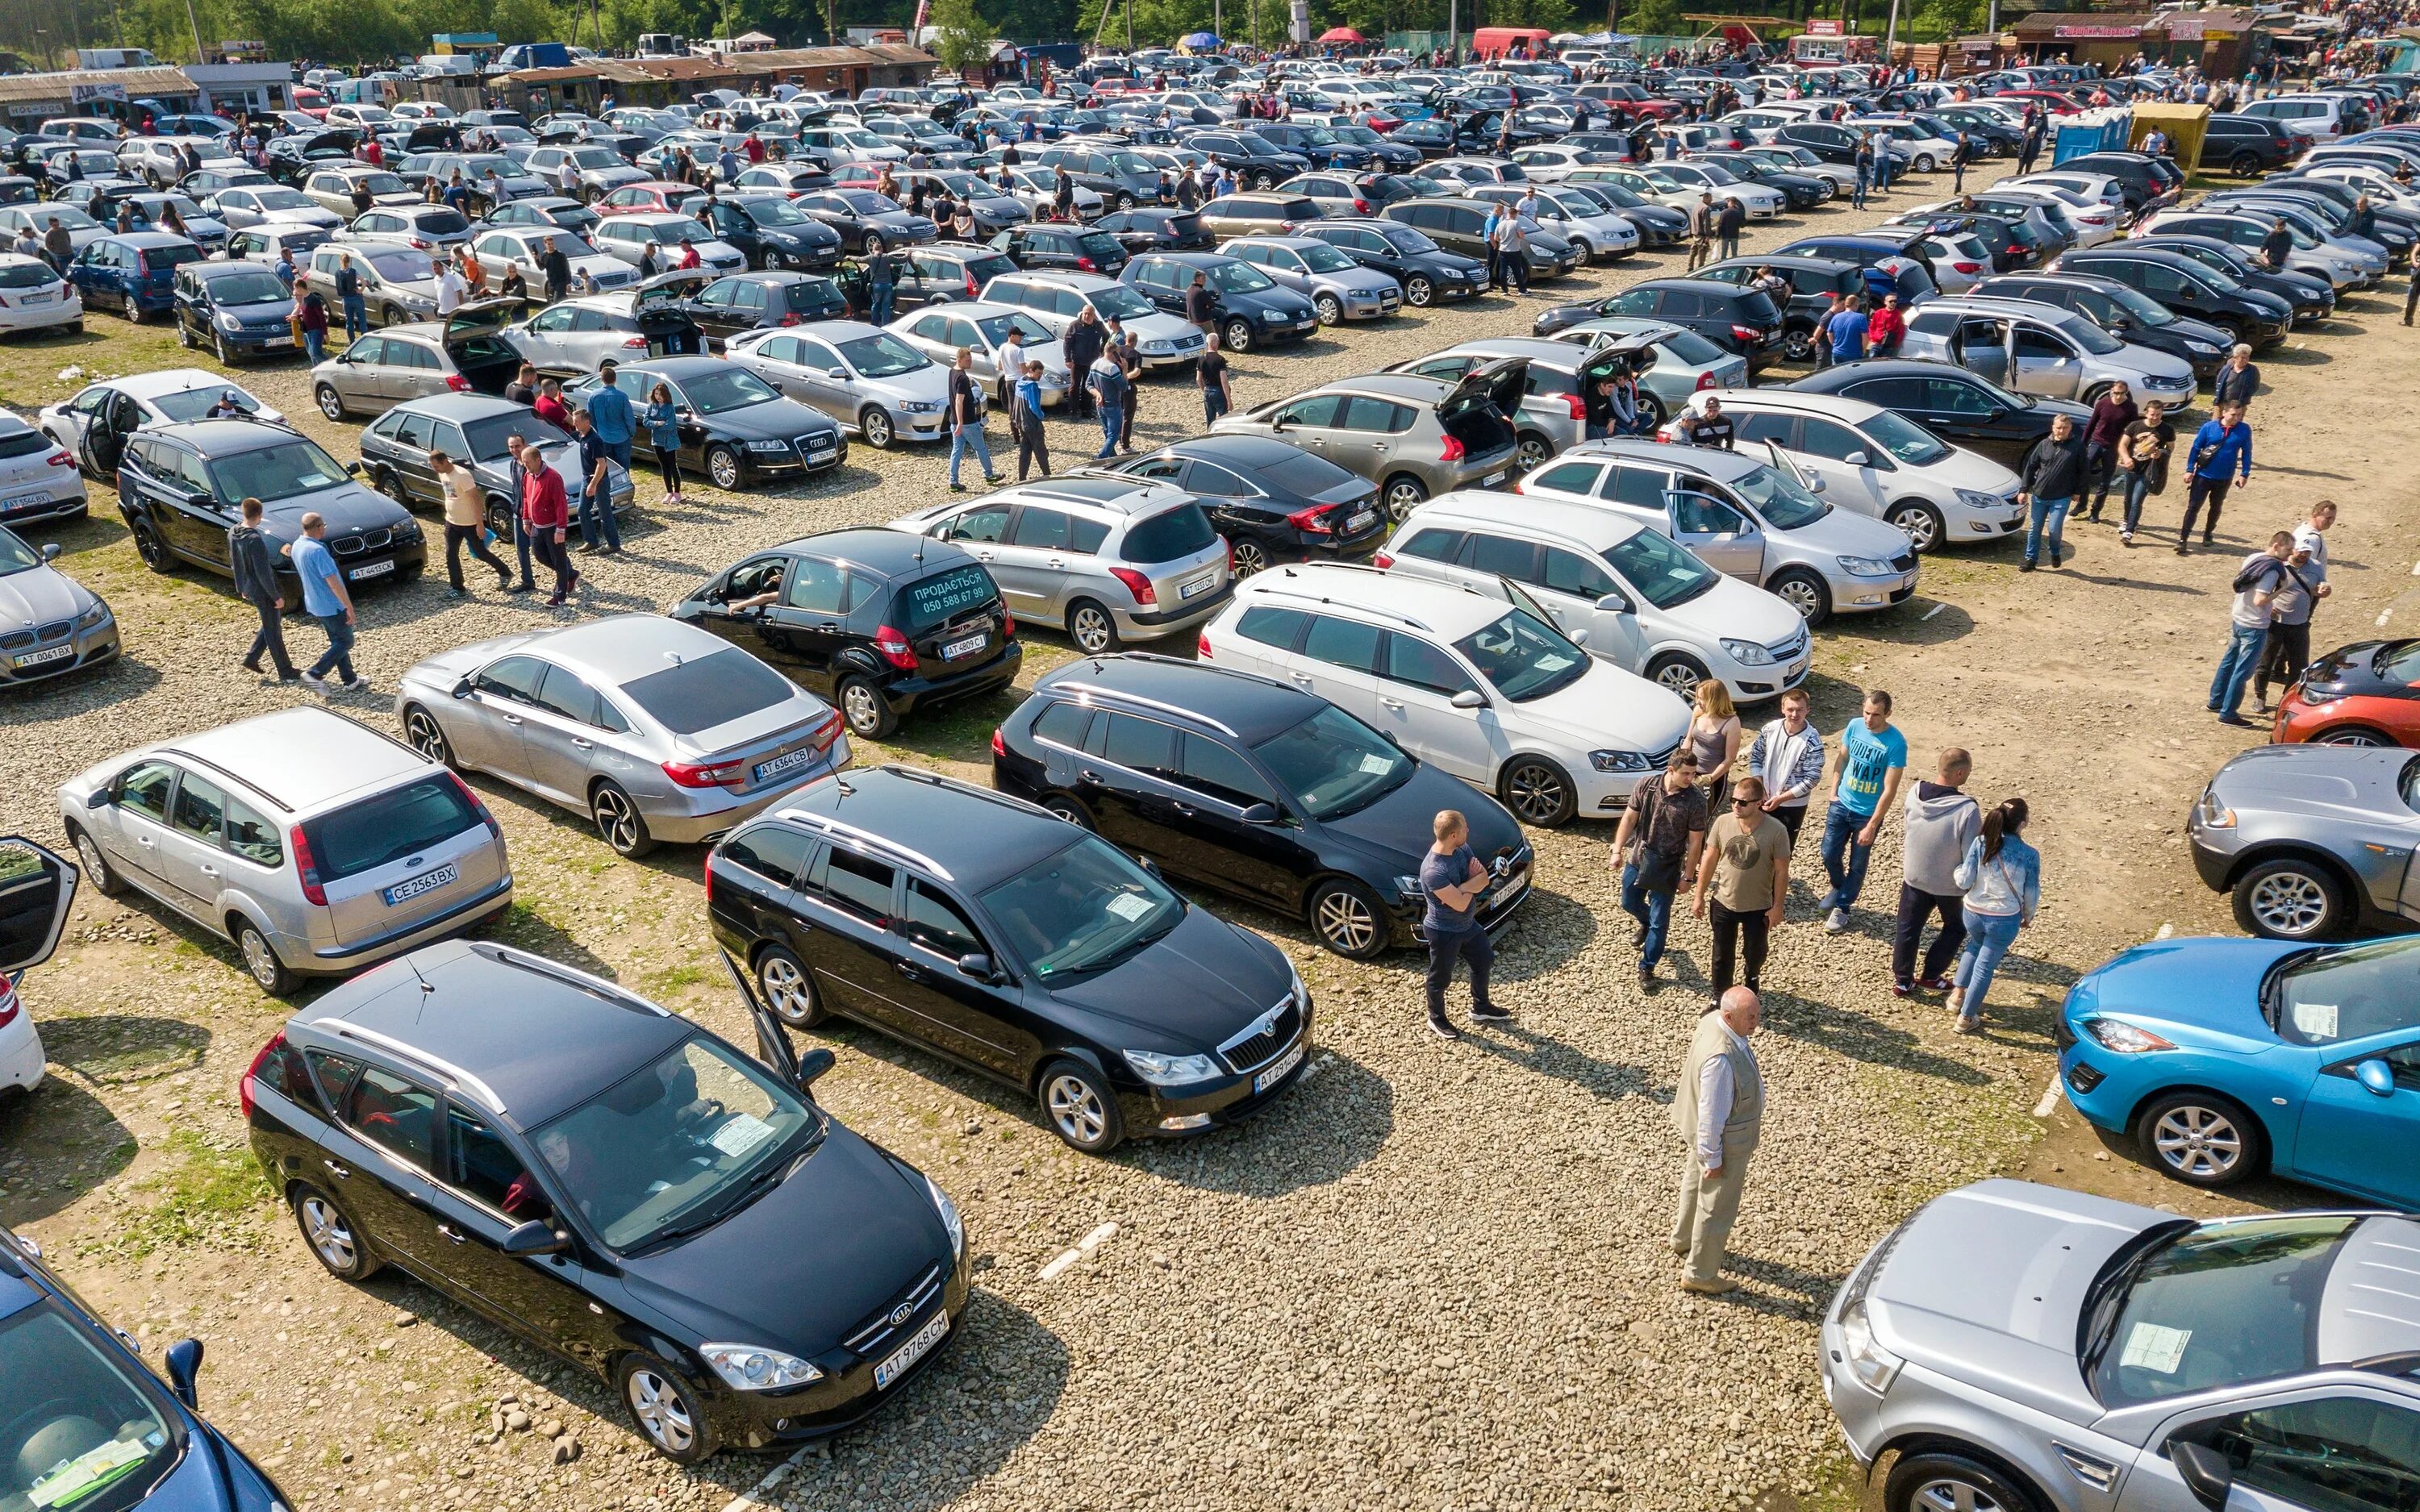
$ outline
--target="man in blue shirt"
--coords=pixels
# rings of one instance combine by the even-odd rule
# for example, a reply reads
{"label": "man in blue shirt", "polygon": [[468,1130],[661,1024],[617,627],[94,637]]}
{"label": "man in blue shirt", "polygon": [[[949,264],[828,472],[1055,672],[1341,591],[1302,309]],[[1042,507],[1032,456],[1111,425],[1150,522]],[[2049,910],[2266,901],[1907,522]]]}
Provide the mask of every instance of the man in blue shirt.
{"label": "man in blue shirt", "polygon": [[1826,329],[1832,346],[1832,362],[1844,364],[1862,359],[1869,321],[1864,312],[1863,296],[1852,295],[1847,298],[1840,308],[1832,315]]}
{"label": "man in blue shirt", "polygon": [[301,677],[305,685],[324,692],[327,673],[333,668],[338,674],[338,682],[348,692],[367,689],[367,681],[356,675],[349,656],[354,640],[354,616],[349,595],[332,552],[323,544],[326,527],[323,516],[312,511],[302,518],[302,537],[287,549],[302,583],[304,609],[318,623],[329,638],[329,649]]}
{"label": "man in blue shirt", "polygon": [[579,524],[583,543],[580,550],[585,555],[598,552],[600,533],[604,554],[619,554],[622,548],[610,485],[611,448],[601,440],[590,410],[577,410],[572,414],[572,425],[577,443],[577,475],[570,483],[570,508]]}
{"label": "man in blue shirt", "polygon": [[2189,475],[2188,501],[2175,551],[2186,555],[2196,518],[2206,501],[2209,511],[2202,536],[2202,544],[2211,546],[2223,506],[2231,488],[2248,486],[2252,436],[2241,404],[2222,404],[2195,434],[2188,449]]}
{"label": "man in blue shirt", "polygon": [[1489,991],[1489,972],[1493,959],[1492,946],[1475,909],[1493,878],[1469,846],[1466,819],[1459,811],[1449,810],[1436,812],[1433,821],[1434,844],[1421,859],[1418,879],[1424,901],[1422,926],[1430,956],[1425,984],[1429,1027],[1442,1039],[1456,1040],[1462,1037],[1446,1016],[1444,999],[1457,959],[1469,961],[1474,1021],[1507,1023],[1512,1017],[1494,1005]]}
{"label": "man in blue shirt", "polygon": [[599,364],[600,385],[587,395],[583,405],[598,439],[615,461],[628,470],[631,463],[636,423],[630,400],[616,386],[617,364],[609,359]]}
{"label": "man in blue shirt", "polygon": [[1852,722],[1843,733],[1836,775],[1835,795],[1828,810],[1821,855],[1831,887],[1818,904],[1827,915],[1825,932],[1837,934],[1849,929],[1849,910],[1858,898],[1882,816],[1898,794],[1907,764],[1906,737],[1888,722],[1894,701],[1887,691],[1877,688],[1866,692],[1861,719]]}

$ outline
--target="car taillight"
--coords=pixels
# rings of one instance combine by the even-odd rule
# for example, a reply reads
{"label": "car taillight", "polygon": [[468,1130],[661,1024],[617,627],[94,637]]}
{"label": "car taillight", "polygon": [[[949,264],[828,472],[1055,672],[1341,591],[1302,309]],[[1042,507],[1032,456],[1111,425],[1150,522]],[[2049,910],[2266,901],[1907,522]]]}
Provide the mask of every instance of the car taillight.
{"label": "car taillight", "polygon": [[633,335],[627,338],[622,344],[623,347],[630,349],[644,349],[647,345],[645,338],[641,335]]}
{"label": "car taillight", "polygon": [[1087,255],[1079,255],[1077,259],[1077,266],[1078,270],[1090,272],[1097,270],[1094,260]]}
{"label": "car taillight", "polygon": [[744,780],[747,764],[742,760],[708,764],[688,764],[669,762],[660,764],[665,776],[678,785],[692,789],[739,786]]}
{"label": "car taillight", "polygon": [[1756,328],[1735,324],[1730,327],[1730,333],[1738,340],[1752,342],[1762,339],[1765,332]]}
{"label": "car taillight", "polygon": [[1463,461],[1466,455],[1466,449],[1459,438],[1450,435],[1444,438],[1441,448],[1441,460],[1449,463]]}
{"label": "car taillight", "polygon": [[465,376],[458,373],[446,376],[446,385],[450,391],[460,393],[472,392],[472,385]]}
{"label": "car taillight", "polygon": [[979,295],[979,287],[976,278],[970,270],[966,276],[966,288],[970,297]]}
{"label": "car taillight", "polygon": [[291,829],[288,839],[288,849],[294,860],[300,884],[306,900],[311,905],[323,907],[327,905],[327,898],[302,826],[297,825]]}
{"label": "car taillight", "polygon": [[795,313],[785,313],[778,323],[782,326],[786,327],[796,326],[801,323],[801,317]]}
{"label": "car taillight", "polygon": [[501,840],[502,834],[500,825],[489,809],[459,775],[449,770],[447,775],[451,778],[464,801],[470,805],[489,829],[492,837]]}
{"label": "car taillight", "polygon": [[1373,555],[1372,563],[1382,570],[1391,568],[1395,562],[1390,553],[1382,549]]}
{"label": "car taillight", "polygon": [[1016,625],[1012,615],[1003,611],[1001,623],[1001,634],[1004,640],[1014,638],[1016,632]]}
{"label": "car taillight", "polygon": [[1357,215],[1368,215],[1372,213],[1370,204],[1364,199],[1357,197],[1354,201],[1355,211]]}
{"label": "car taillight", "polygon": [[894,669],[911,672],[918,670],[919,662],[908,638],[896,629],[886,625],[877,627],[873,643],[878,655]]}
{"label": "car taillight", "polygon": [[1669,424],[1657,427],[1652,439],[1660,442],[1668,442],[1672,440],[1671,431]]}
{"label": "car taillight", "polygon": [[1982,266],[1977,262],[1961,260],[1953,263],[1953,267],[1962,273],[1974,274],[1982,271]]}
{"label": "car taillight", "polygon": [[20,1001],[12,986],[5,977],[0,977],[0,1028],[14,1021],[21,1011]]}
{"label": "car taillight", "polygon": [[418,250],[428,251],[434,250],[434,244],[423,239],[416,237],[407,237],[408,244]]}
{"label": "car taillight", "polygon": [[1207,661],[1215,658],[1213,648],[1205,630],[1197,637],[1197,655],[1199,659]]}
{"label": "car taillight", "polygon": [[1005,758],[1008,753],[1005,746],[1003,731],[996,726],[991,737],[990,748],[995,758]]}
{"label": "car taillight", "polygon": [[[248,1119],[255,1108],[255,1085],[268,1060],[286,1047],[287,1040],[282,1028],[258,1051],[239,1082],[240,1104],[242,1113]],[[13,1011],[13,1003],[6,1009],[0,1009],[0,1025],[5,1025]]]}
{"label": "car taillight", "polygon": [[1566,395],[1570,418],[1575,421],[1584,421],[1586,417],[1586,409],[1584,401],[1578,394]]}
{"label": "car taillight", "polygon": [[1716,374],[1710,370],[1699,374],[1694,385],[1694,391],[1702,391],[1717,387]]}
{"label": "car taillight", "polygon": [[53,454],[45,459],[47,467],[72,467],[76,465],[73,457],[68,451],[62,450]]}
{"label": "car taillight", "polygon": [[1326,519],[1331,506],[1318,505],[1293,512],[1286,517],[1288,524],[1300,531],[1316,533],[1332,533],[1332,527]]}
{"label": "car taillight", "polygon": [[1156,591],[1149,579],[1142,574],[1130,568],[1113,567],[1109,570],[1130,593],[1139,606],[1155,606],[1156,602]]}

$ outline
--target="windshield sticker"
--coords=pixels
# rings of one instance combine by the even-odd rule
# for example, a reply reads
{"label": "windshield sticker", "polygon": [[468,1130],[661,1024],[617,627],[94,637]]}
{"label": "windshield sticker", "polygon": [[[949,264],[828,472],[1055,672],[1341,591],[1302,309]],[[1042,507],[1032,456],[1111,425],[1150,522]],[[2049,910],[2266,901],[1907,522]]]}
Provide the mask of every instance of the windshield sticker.
{"label": "windshield sticker", "polygon": [[2314,1040],[2332,1040],[2338,1036],[2339,1004],[2300,1003],[2293,1004],[2292,1018],[2296,1029],[2307,1038]]}
{"label": "windshield sticker", "polygon": [[2191,1331],[2148,1322],[2136,1322],[2130,1331],[2119,1362],[2121,1367],[2138,1367],[2171,1376],[2177,1371],[2191,1335]]}
{"label": "windshield sticker", "polygon": [[1557,672],[1575,665],[1575,658],[1559,653],[1542,653],[1537,658],[1536,665],[1540,671],[1550,673]]}
{"label": "windshield sticker", "polygon": [[710,1143],[721,1152],[735,1159],[743,1156],[774,1134],[772,1126],[750,1114],[742,1112],[733,1114],[710,1137]]}
{"label": "windshield sticker", "polygon": [[1108,901],[1106,906],[1108,911],[1118,918],[1130,922],[1139,920],[1150,913],[1153,905],[1149,899],[1135,893],[1123,893]]}
{"label": "windshield sticker", "polygon": [[121,1439],[99,1445],[64,1463],[33,1484],[26,1493],[31,1504],[38,1507],[55,1507],[74,1500],[147,1458],[149,1453],[142,1442]]}
{"label": "windshield sticker", "polygon": [[1388,775],[1393,768],[1393,761],[1386,755],[1374,752],[1362,754],[1359,760],[1359,768],[1364,775],[1382,776]]}

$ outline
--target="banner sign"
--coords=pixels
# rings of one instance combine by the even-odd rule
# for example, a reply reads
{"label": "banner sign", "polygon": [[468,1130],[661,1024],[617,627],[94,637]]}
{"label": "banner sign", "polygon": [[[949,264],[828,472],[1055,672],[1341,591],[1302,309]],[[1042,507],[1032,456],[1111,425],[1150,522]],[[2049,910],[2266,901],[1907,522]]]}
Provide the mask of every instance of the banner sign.
{"label": "banner sign", "polygon": [[2139,25],[2100,25],[2059,23],[2055,26],[2053,37],[2064,39],[2127,39],[2138,37],[2142,31]]}

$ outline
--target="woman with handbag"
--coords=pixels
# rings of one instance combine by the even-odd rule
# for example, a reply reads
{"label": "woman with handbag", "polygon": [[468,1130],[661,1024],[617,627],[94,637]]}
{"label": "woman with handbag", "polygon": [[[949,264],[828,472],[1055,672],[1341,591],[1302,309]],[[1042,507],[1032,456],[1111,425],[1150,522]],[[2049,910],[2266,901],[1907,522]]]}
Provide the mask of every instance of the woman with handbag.
{"label": "woman with handbag", "polygon": [[1964,890],[1962,906],[1969,933],[1953,974],[1946,1006],[1960,1014],[1959,1033],[1971,1034],[1980,1032],[1980,1014],[1997,968],[2022,928],[2030,922],[2040,904],[2040,854],[2019,837],[2028,819],[2028,808],[2022,796],[2006,800],[1984,818],[1980,834],[1971,842],[1952,879]]}

